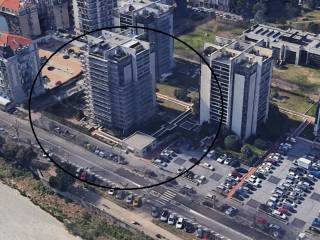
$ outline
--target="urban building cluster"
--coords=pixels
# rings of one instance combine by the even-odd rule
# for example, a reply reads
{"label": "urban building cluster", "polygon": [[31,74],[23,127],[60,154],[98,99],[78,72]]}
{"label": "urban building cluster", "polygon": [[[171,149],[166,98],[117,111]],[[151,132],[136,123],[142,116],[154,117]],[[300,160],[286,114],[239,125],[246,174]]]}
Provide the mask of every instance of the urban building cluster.
{"label": "urban building cluster", "polygon": [[316,34],[301,31],[293,29],[283,30],[279,28],[261,24],[253,26],[245,31],[244,30],[243,37],[244,39],[252,42],[256,42],[260,45],[273,50],[273,58],[278,61],[281,61],[289,64],[293,64],[311,67],[320,67],[320,36]]}
{"label": "urban building cluster", "polygon": [[[161,78],[170,74],[174,64],[174,41],[169,36],[140,28],[134,29],[127,26],[137,26],[155,29],[173,35],[173,12],[174,6],[172,1],[84,0],[75,0],[71,1],[61,0],[0,0],[0,16],[5,23],[2,30],[1,41],[1,96],[19,104],[25,101],[34,75],[39,68],[39,59],[37,47],[32,41],[51,33],[55,30],[61,30],[65,32],[79,34],[110,26],[121,26],[122,28],[92,34],[87,37],[87,47],[84,61],[88,112],[91,122],[109,128],[115,128],[124,133],[145,122],[153,116],[156,106],[155,85]],[[204,122],[218,122],[222,119],[224,125],[244,140],[257,133],[257,127],[268,119],[269,96],[273,64],[283,62],[314,67],[320,67],[320,39],[317,35],[290,29],[284,30],[258,23],[244,32],[238,40],[217,38],[217,44],[205,43],[203,54],[213,71],[205,63],[201,63],[200,106],[200,124]],[[189,4],[214,7],[225,11],[229,10],[230,0],[213,0],[211,1],[190,1]],[[38,81],[34,96],[44,92],[43,81]],[[220,92],[222,92],[224,108],[223,113]],[[219,82],[220,88],[217,84],[216,77]]]}

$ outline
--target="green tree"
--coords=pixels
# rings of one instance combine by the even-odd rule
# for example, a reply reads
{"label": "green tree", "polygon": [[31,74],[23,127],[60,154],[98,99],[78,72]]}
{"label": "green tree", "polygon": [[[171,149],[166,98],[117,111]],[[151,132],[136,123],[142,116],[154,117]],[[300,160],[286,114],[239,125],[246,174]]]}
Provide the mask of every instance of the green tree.
{"label": "green tree", "polygon": [[18,151],[17,149],[16,155],[15,157],[18,163],[24,167],[28,168],[31,165],[32,161],[37,155],[33,150],[31,147],[18,146]]}
{"label": "green tree", "polygon": [[318,23],[310,22],[308,25],[307,30],[310,32],[316,33],[316,34],[320,33],[320,24]]}
{"label": "green tree", "polygon": [[305,0],[304,2],[304,6],[307,8],[311,9],[311,10],[315,9],[318,3],[317,4],[317,0]]}
{"label": "green tree", "polygon": [[265,150],[268,148],[268,144],[267,142],[263,140],[258,138],[258,140],[257,138],[254,142],[254,146],[255,146],[260,149]]}
{"label": "green tree", "polygon": [[255,14],[254,18],[256,22],[260,23],[264,23],[265,22],[267,18],[266,16],[267,8],[266,4],[262,1],[260,0],[259,2],[254,5],[253,9],[255,13]]}
{"label": "green tree", "polygon": [[243,145],[245,146],[242,146],[241,150],[242,156],[243,154],[243,157],[247,159],[251,157],[253,153],[252,152],[251,148],[247,145]]}
{"label": "green tree", "polygon": [[189,100],[188,93],[187,89],[185,88],[178,88],[180,89],[175,89],[174,94],[176,98],[183,101],[187,101]]}
{"label": "green tree", "polygon": [[224,140],[224,144],[226,149],[230,150],[237,151],[239,150],[241,146],[241,142],[238,136],[231,134],[233,135],[228,135]]}
{"label": "green tree", "polygon": [[3,143],[2,150],[3,156],[8,160],[13,160],[13,159],[16,155],[18,147],[18,145],[14,143],[5,143],[4,145]]}
{"label": "green tree", "polygon": [[[65,191],[75,182],[75,178],[73,177],[69,174],[59,168],[57,168],[56,171],[56,176],[53,176],[49,178],[49,184],[53,187],[58,189],[61,191]],[[61,167],[68,172],[75,174],[76,170],[76,167],[68,163],[65,163],[61,164]]]}

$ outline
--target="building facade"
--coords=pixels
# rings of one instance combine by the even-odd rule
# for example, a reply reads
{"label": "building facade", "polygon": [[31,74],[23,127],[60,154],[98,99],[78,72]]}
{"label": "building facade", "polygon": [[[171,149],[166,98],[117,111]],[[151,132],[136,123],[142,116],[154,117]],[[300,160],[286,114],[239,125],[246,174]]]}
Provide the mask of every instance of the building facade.
{"label": "building facade", "polygon": [[[38,72],[39,68],[39,59],[37,49],[31,40],[20,36],[4,33],[0,34],[0,96],[9,100],[17,104],[26,103],[29,98],[30,91],[34,78]],[[32,95],[32,97],[36,97],[44,92],[43,83],[41,77],[36,81]]]}
{"label": "building facade", "polygon": [[229,12],[230,10],[230,0],[189,0],[188,3],[190,6],[197,7],[202,7],[212,9],[216,9],[220,11],[224,11]]}
{"label": "building facade", "polygon": [[[146,27],[159,30],[173,35],[173,7],[169,5],[163,4],[158,1],[154,2],[148,1],[141,2],[123,1],[119,1],[119,8],[115,20],[115,25],[127,26],[129,25]],[[174,64],[173,60],[174,42],[172,38],[163,34],[152,31],[146,31],[146,40],[153,46],[151,46],[154,50],[156,58],[156,69],[155,76],[158,81],[162,75],[170,74]],[[136,35],[144,32],[144,29],[139,29],[135,30]]]}
{"label": "building facade", "polygon": [[73,12],[75,28],[75,33],[79,34],[95,30],[100,28],[113,26],[114,24],[113,18],[114,10],[117,6],[117,0],[73,0]]}
{"label": "building facade", "polygon": [[[200,112],[200,124],[206,121],[219,123],[222,118],[222,124],[238,135],[241,139],[245,139],[256,133],[258,125],[266,121],[268,116],[269,94],[272,75],[272,51],[243,41],[232,41],[224,45],[205,44],[204,55],[207,61],[210,65],[213,71],[204,63],[201,64]],[[221,100],[220,89],[215,79],[215,75],[220,85],[223,99],[223,105]],[[222,113],[222,105],[225,108]]]}
{"label": "building facade", "polygon": [[66,30],[70,28],[72,20],[71,19],[71,2],[68,0],[38,0],[38,5],[37,3],[38,8],[39,18],[41,30],[44,32],[46,31],[62,29]]}
{"label": "building facade", "polygon": [[243,35],[243,39],[249,41],[257,43],[262,46],[273,50],[273,56],[274,60],[278,61],[282,61],[286,63],[299,65],[318,68],[320,65],[320,36],[315,34],[292,29],[284,30],[275,27],[259,24],[253,26],[245,31],[244,31]]}
{"label": "building facade", "polygon": [[154,68],[154,55],[151,51],[148,43],[122,34],[113,33],[106,31],[102,31],[102,35],[98,38],[90,36],[88,39],[89,43],[86,60],[86,75],[88,108],[92,122],[108,128],[121,130],[124,134],[138,125],[148,121],[154,115],[155,105],[155,91]]}
{"label": "building facade", "polygon": [[6,26],[5,27],[10,33],[24,36],[31,39],[35,38],[41,34],[40,24],[39,22],[37,4],[35,0],[0,0],[0,15],[5,21]]}
{"label": "building facade", "polygon": [[320,136],[320,101],[318,101],[317,106],[316,115],[314,127],[314,134],[317,138],[318,137]]}

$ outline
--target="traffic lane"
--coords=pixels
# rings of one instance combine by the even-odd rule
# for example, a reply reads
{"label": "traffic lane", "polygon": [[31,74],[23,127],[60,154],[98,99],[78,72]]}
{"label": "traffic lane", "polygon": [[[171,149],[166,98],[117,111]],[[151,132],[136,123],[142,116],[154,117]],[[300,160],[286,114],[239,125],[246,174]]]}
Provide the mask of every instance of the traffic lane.
{"label": "traffic lane", "polygon": [[211,209],[202,205],[194,202],[190,204],[190,209],[191,209],[211,219],[213,219],[218,222],[244,235],[249,236],[252,238],[262,240],[268,240],[272,239],[271,237],[264,234],[254,229],[244,225],[236,223],[232,218],[230,218],[219,212]]}

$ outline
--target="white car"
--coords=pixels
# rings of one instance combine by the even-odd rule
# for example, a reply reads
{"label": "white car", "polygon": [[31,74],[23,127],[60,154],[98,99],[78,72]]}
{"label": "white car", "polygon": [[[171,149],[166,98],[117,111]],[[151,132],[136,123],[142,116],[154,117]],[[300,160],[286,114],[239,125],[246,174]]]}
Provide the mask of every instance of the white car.
{"label": "white car", "polygon": [[215,169],[211,164],[207,163],[202,163],[201,166],[208,169],[212,171]]}
{"label": "white car", "polygon": [[285,214],[278,211],[279,210],[275,210],[272,212],[272,216],[273,215],[276,217],[278,217],[284,220],[287,220],[288,216],[287,218],[287,214],[286,216]]}
{"label": "white car", "polygon": [[219,163],[223,163],[225,158],[220,157],[218,158],[217,159],[218,164]]}
{"label": "white car", "polygon": [[206,180],[206,177],[202,175],[201,177],[200,175],[196,181],[201,184]]}
{"label": "white car", "polygon": [[183,217],[179,217],[176,223],[176,228],[178,229],[182,229],[183,227],[184,218]]}
{"label": "white car", "polygon": [[114,195],[115,194],[115,190],[113,189],[109,189],[108,192],[109,195]]}
{"label": "white car", "polygon": [[169,215],[168,222],[169,225],[174,225],[176,221],[176,217],[175,214],[173,214],[173,213]]}
{"label": "white car", "polygon": [[180,167],[177,171],[176,173],[179,174],[185,171],[187,169],[184,167]]}

